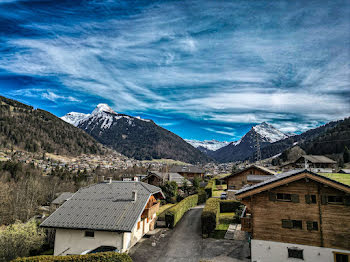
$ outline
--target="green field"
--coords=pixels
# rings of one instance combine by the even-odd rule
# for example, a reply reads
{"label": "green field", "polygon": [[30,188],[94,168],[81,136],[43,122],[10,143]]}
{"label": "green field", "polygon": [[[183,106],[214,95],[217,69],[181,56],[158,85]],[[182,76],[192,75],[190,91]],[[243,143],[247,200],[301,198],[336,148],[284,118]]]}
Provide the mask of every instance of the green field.
{"label": "green field", "polygon": [[350,186],[350,174],[333,173],[320,173],[318,174],[332,179],[342,183]]}

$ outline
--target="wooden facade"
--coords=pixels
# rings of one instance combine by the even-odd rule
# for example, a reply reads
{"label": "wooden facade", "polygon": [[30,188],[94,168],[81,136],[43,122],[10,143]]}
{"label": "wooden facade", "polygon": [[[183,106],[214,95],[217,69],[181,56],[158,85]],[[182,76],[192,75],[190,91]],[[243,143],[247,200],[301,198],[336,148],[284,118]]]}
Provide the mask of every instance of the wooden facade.
{"label": "wooden facade", "polygon": [[[244,169],[224,178],[225,181],[228,189],[232,189],[236,190],[240,189],[247,184],[255,184],[262,181],[268,176],[272,177],[275,173],[265,168],[260,167],[255,165],[253,165],[249,167]],[[251,181],[248,183],[248,179],[247,179],[249,175],[260,176],[265,176],[263,177],[265,178],[260,181]]]}
{"label": "wooden facade", "polygon": [[318,177],[313,178],[311,174],[299,174],[295,177],[287,178],[281,181],[277,181],[268,185],[254,189],[250,192],[245,192],[238,196],[247,207],[247,215],[244,219],[249,221],[244,221],[245,229],[242,225],[242,229],[251,233],[252,239],[263,240],[306,245],[329,248],[350,250],[350,187],[343,186],[332,183],[336,186],[334,188],[331,183],[324,183],[323,179]]}

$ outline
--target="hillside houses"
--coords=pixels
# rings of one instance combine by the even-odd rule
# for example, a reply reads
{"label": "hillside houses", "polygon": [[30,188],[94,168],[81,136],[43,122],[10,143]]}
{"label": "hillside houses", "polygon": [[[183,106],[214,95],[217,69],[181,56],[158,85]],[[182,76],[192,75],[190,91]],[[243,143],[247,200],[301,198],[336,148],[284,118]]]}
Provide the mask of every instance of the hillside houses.
{"label": "hillside houses", "polygon": [[58,255],[79,254],[104,246],[112,247],[122,252],[125,252],[138,242],[146,233],[155,227],[156,213],[159,208],[159,200],[164,198],[160,188],[141,182],[110,181],[96,184],[83,188],[78,191],[52,214],[39,226],[46,228],[52,228],[56,229],[54,251],[54,255]]}
{"label": "hillside houses", "polygon": [[276,175],[271,179],[239,190],[236,195],[246,206],[241,219],[243,230],[250,232],[251,236],[251,255],[252,261],[268,262],[291,261],[312,261],[327,262],[331,261],[338,262],[350,261],[350,186],[322,176],[307,170],[294,170]]}
{"label": "hillside houses", "polygon": [[168,182],[170,182],[174,181],[179,186],[177,187],[182,187],[185,181],[187,181],[186,182],[188,186],[192,186],[192,182],[182,176],[178,173],[162,172],[155,171],[151,171],[142,181],[155,186],[161,186]]}
{"label": "hillside houses", "polygon": [[205,173],[205,171],[204,169],[197,166],[181,166],[175,165],[177,166],[173,166],[170,170],[171,173],[177,173],[184,177],[188,179],[194,179],[195,177],[199,178],[203,178]]}
{"label": "hillside houses", "polygon": [[286,171],[294,169],[306,168],[318,173],[331,173],[335,170],[337,162],[325,156],[321,155],[301,155],[296,161],[282,165],[281,168],[284,171]]}

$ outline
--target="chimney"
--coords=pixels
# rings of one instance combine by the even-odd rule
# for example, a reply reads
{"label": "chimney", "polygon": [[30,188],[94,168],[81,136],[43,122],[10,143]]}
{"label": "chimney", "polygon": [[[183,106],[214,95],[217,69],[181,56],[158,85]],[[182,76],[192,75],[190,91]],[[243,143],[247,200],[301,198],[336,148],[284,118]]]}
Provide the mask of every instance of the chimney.
{"label": "chimney", "polygon": [[132,201],[135,202],[136,202],[137,198],[137,191],[133,190],[135,191],[132,191]]}
{"label": "chimney", "polygon": [[104,183],[104,176],[102,176],[100,178],[102,183],[103,181]]}
{"label": "chimney", "polygon": [[109,184],[113,183],[112,182],[112,177],[109,177],[108,185]]}
{"label": "chimney", "polygon": [[137,181],[135,182],[139,181],[137,176],[134,176],[134,181]]}

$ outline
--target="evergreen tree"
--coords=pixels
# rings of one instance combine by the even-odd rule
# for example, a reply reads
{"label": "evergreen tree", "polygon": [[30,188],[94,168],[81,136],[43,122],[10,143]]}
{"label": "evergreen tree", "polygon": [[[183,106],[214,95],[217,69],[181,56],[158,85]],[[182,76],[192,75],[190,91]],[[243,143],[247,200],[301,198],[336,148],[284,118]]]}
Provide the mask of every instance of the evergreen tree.
{"label": "evergreen tree", "polygon": [[344,153],[343,152],[343,157],[344,163],[349,163],[350,161],[350,149],[349,151],[348,147],[345,146]]}

